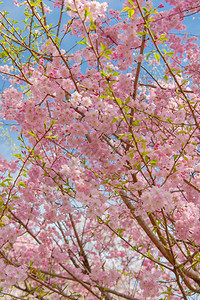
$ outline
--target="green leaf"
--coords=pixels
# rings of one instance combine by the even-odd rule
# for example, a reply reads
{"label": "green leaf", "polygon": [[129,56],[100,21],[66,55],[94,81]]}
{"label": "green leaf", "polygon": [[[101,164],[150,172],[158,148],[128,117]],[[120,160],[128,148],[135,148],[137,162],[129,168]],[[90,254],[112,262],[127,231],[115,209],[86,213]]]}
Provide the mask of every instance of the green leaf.
{"label": "green leaf", "polygon": [[130,101],[130,96],[126,99],[125,104],[128,104]]}
{"label": "green leaf", "polygon": [[142,8],[146,14],[148,11],[146,7],[142,7]]}
{"label": "green leaf", "polygon": [[71,8],[71,7],[67,6],[66,9],[66,11],[77,11]]}
{"label": "green leaf", "polygon": [[[129,107],[125,107],[127,106],[124,107],[125,113],[128,113],[129,111]],[[124,103],[122,104],[124,105]]]}
{"label": "green leaf", "polygon": [[143,121],[141,120],[135,120],[133,123],[134,126],[139,126],[139,123]]}
{"label": "green leaf", "polygon": [[95,25],[93,20],[90,16],[90,30],[96,30],[96,25]]}
{"label": "green leaf", "polygon": [[59,47],[60,41],[60,40],[56,35],[54,42],[55,40],[55,42]]}
{"label": "green leaf", "polygon": [[119,117],[114,117],[111,123],[111,125],[119,119]]}
{"label": "green leaf", "polygon": [[122,102],[120,98],[116,98],[117,103],[121,106],[122,104]]}
{"label": "green leaf", "polygon": [[140,31],[136,34],[139,35],[146,35],[146,32],[144,31]]}
{"label": "green leaf", "polygon": [[53,120],[50,126],[51,129],[56,122],[56,120]]}
{"label": "green leaf", "polygon": [[119,138],[119,140],[125,136],[127,135],[125,134],[119,134],[118,140]]}
{"label": "green leaf", "polygon": [[[142,146],[144,151],[145,151],[146,147],[146,145],[143,141]],[[144,152],[142,154],[143,156],[147,154]]]}
{"label": "green leaf", "polygon": [[6,55],[6,53],[5,52],[1,52],[0,54],[0,58],[4,58]]}
{"label": "green leaf", "polygon": [[31,131],[27,131],[27,133],[29,133],[31,135],[37,140],[37,138],[34,132],[33,131],[32,129]]}
{"label": "green leaf", "polygon": [[125,12],[130,10],[130,7],[124,7],[121,12]]}
{"label": "green leaf", "polygon": [[172,123],[172,120],[169,118],[167,118],[166,121],[170,123]]}
{"label": "green leaf", "polygon": [[158,160],[152,160],[148,163],[153,166],[154,165],[156,165],[157,161]]}
{"label": "green leaf", "polygon": [[160,60],[160,56],[159,53],[155,52],[157,53],[154,53],[155,58],[158,62]]}
{"label": "green leaf", "polygon": [[109,59],[110,60],[111,59],[110,56],[109,56],[106,54],[101,55]]}
{"label": "green leaf", "polygon": [[152,53],[151,52],[147,54],[147,60],[149,58]]}
{"label": "green leaf", "polygon": [[84,39],[84,40],[78,42],[77,44],[80,44],[87,45],[89,48],[90,46],[85,36]]}
{"label": "green leaf", "polygon": [[166,75],[165,74],[164,78],[167,83],[168,81],[168,76]]}
{"label": "green leaf", "polygon": [[86,7],[85,12],[84,16],[86,20],[87,16],[91,15],[93,13],[89,12],[89,8],[87,8]]}
{"label": "green leaf", "polygon": [[54,140],[58,138],[58,136],[56,135],[54,136],[46,136],[47,139],[53,139],[51,140],[55,139]]}
{"label": "green leaf", "polygon": [[94,24],[90,26],[90,30],[96,30],[97,26],[96,28],[96,24],[95,26]]}
{"label": "green leaf", "polygon": [[131,19],[132,17],[133,16],[135,12],[134,8],[133,8],[129,10],[128,15]]}
{"label": "green leaf", "polygon": [[26,184],[23,182],[19,182],[16,184],[25,188],[27,188]]}
{"label": "green leaf", "polygon": [[154,22],[155,20],[156,19],[151,19],[149,18],[147,22],[149,23],[150,22]]}
{"label": "green leaf", "polygon": [[13,156],[21,159],[22,157],[21,153],[19,154],[13,154]]}
{"label": "green leaf", "polygon": [[101,52],[103,52],[107,47],[106,43],[104,46],[104,44],[100,42]]}

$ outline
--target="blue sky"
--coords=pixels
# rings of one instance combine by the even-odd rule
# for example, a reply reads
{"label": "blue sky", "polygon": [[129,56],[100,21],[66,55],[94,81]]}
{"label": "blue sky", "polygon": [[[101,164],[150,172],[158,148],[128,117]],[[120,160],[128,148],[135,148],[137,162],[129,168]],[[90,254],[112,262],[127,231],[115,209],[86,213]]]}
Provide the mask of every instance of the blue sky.
{"label": "blue sky", "polygon": [[[23,20],[24,16],[22,8],[18,8],[18,7],[14,5],[13,0],[4,0],[4,4],[0,4],[0,10],[5,10],[10,12],[10,16],[15,19],[18,20]],[[197,16],[186,17],[185,23],[187,26],[187,30],[185,31],[189,34],[194,34],[199,35],[200,24],[199,19],[199,15]],[[0,136],[0,153],[1,153],[3,157],[8,158],[8,157],[12,157],[12,150],[10,146],[6,144],[5,139]],[[121,10],[122,8],[122,4],[125,2],[122,0],[111,0],[107,1],[109,5],[109,8]],[[165,2],[161,0],[152,0],[153,4],[155,8],[158,7],[159,4],[163,3],[165,7],[164,8],[163,10],[170,7]],[[14,143],[18,144],[18,142],[16,137],[16,133],[10,133],[11,138],[13,139]],[[49,16],[49,20],[53,23],[53,21],[55,18],[55,13],[52,12]],[[0,79],[0,91],[4,90],[3,89],[3,83]],[[51,2],[47,0],[48,1],[43,1],[46,3],[51,6]],[[9,131],[10,126],[6,126],[6,127]],[[103,0],[99,0],[100,3],[104,2]],[[71,43],[74,43],[74,40],[72,39]],[[2,134],[1,128],[0,130],[0,135]],[[20,0],[17,1],[21,2]]]}

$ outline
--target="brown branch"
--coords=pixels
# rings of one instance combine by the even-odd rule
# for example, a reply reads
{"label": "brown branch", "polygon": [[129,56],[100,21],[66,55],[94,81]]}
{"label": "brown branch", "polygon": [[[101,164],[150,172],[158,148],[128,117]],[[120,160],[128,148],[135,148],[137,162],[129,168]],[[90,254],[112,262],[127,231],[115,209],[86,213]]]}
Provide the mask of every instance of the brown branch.
{"label": "brown branch", "polygon": [[170,253],[168,249],[166,249],[157,237],[148,226],[145,222],[141,216],[136,216],[134,213],[134,208],[130,201],[126,196],[125,192],[123,190],[119,193],[122,199],[125,204],[129,209],[134,218],[142,228],[147,235],[150,239],[155,245],[167,260],[173,265],[173,260]]}
{"label": "brown branch", "polygon": [[174,273],[176,277],[176,280],[180,289],[182,293],[183,297],[184,300],[187,300],[187,297],[184,290],[179,278],[179,275],[175,267],[174,269]]}
{"label": "brown branch", "polygon": [[48,31],[47,29],[41,21],[34,9],[34,8],[31,4],[29,0],[26,0],[29,6],[32,11],[32,12],[37,19],[44,30],[46,34],[56,48],[56,49],[58,52],[60,56],[63,61],[63,62],[67,68],[70,74],[70,76],[72,80],[77,91],[78,92],[79,92],[79,88],[73,76],[72,71],[66,59],[61,52],[61,51],[56,43],[49,32]]}
{"label": "brown branch", "polygon": [[[135,100],[136,98],[137,88],[140,72],[142,63],[140,62],[138,62],[136,72],[134,83],[133,89],[134,87],[133,95],[133,99]],[[140,54],[143,55],[144,51],[145,43],[146,39],[146,35],[145,33],[142,37],[142,42],[140,48]]]}
{"label": "brown branch", "polygon": [[185,178],[184,181],[186,183],[200,193],[200,189],[187,180]]}
{"label": "brown branch", "polygon": [[[129,209],[131,213],[138,223],[153,243],[162,254],[170,263],[172,266],[177,265],[177,266],[181,263],[177,260],[174,260],[174,257],[172,257],[171,252],[167,249],[165,247],[160,241],[157,237],[148,226],[142,218],[141,216],[136,216],[134,213],[134,208],[131,202],[126,196],[125,192],[123,190],[119,192],[122,199],[125,204]],[[189,281],[185,278],[185,275],[192,279],[199,285],[200,283],[200,276],[199,272],[192,269],[188,269],[187,267],[183,266],[182,265],[182,269],[179,269],[181,273],[181,277],[182,277],[184,281],[188,282]],[[196,293],[200,291],[200,289],[198,289],[193,288],[193,290],[195,289]]]}
{"label": "brown branch", "polygon": [[24,221],[22,221],[13,213],[11,209],[8,209],[9,212],[19,224],[23,226],[26,230],[33,238],[38,244],[42,244],[41,243],[37,237],[31,232],[27,225],[22,222]]}
{"label": "brown branch", "polygon": [[148,216],[152,224],[156,230],[156,232],[161,242],[166,248],[167,250],[168,248],[168,246],[166,241],[163,236],[159,227],[158,224],[157,225],[154,219],[152,214],[149,214]]}
{"label": "brown branch", "polygon": [[87,290],[95,296],[96,298],[101,300],[101,297],[100,297],[89,288],[83,281],[78,278],[67,269],[63,264],[59,263],[59,264],[68,274],[72,276],[72,278],[74,278],[76,282],[80,284]]}
{"label": "brown branch", "polygon": [[[125,299],[132,300],[140,300],[136,298],[131,296],[127,295],[124,294],[108,288],[106,287],[104,287],[100,286],[102,289],[109,293],[116,295]],[[76,279],[72,277],[69,277],[58,274],[54,272],[55,273],[51,273],[44,270],[38,270],[42,273],[46,275],[48,275],[54,277],[65,279],[67,280],[76,282]],[[84,281],[84,283],[91,286],[91,283],[89,282]],[[98,288],[99,286],[94,286]]]}
{"label": "brown branch", "polygon": [[136,0],[136,2],[137,4],[141,15],[147,28],[148,32],[155,47],[165,63],[169,72],[173,78],[176,84],[184,98],[185,102],[186,101],[191,112],[195,123],[197,128],[200,129],[200,126],[197,120],[195,115],[194,110],[191,105],[190,102],[190,101],[187,97],[181,85],[178,81],[175,74],[173,72],[170,67],[168,62],[164,56],[159,48],[151,30],[149,26],[149,24],[147,24],[147,21],[146,16],[144,16],[142,9],[138,0]]}
{"label": "brown branch", "polygon": [[47,26],[47,24],[45,12],[43,2],[42,0],[40,2],[43,18],[44,20],[44,25]]}
{"label": "brown branch", "polygon": [[58,294],[63,296],[67,299],[71,300],[75,300],[78,298],[75,298],[64,293],[60,290],[56,290],[55,288],[51,286],[47,283],[43,281],[42,281],[36,277],[30,274],[28,274],[28,277],[35,281],[39,283],[43,286],[44,286],[50,290]]}
{"label": "brown branch", "polygon": [[153,258],[146,255],[136,248],[134,247],[136,246],[131,245],[129,241],[128,241],[121,235],[111,227],[99,217],[98,217],[102,222],[105,225],[117,236],[123,241],[132,249],[143,257],[148,259],[164,268],[168,269],[169,271],[173,271],[173,269],[157,260]]}
{"label": "brown branch", "polygon": [[62,0],[62,3],[60,13],[59,20],[57,25],[58,27],[57,26],[57,31],[56,35],[58,38],[61,23],[63,13],[64,1],[65,0]]}
{"label": "brown branch", "polygon": [[29,82],[25,75],[24,74],[23,70],[22,69],[18,64],[15,59],[14,59],[10,53],[4,46],[1,42],[0,45],[6,53],[11,60],[12,62],[17,68],[20,72],[22,76],[23,77],[25,82],[29,83]]}
{"label": "brown branch", "polygon": [[75,225],[71,214],[69,214],[70,220],[75,234],[80,250],[80,255],[83,257],[84,261],[83,260],[84,265],[89,272],[90,274],[91,270],[87,257],[87,256],[83,248],[82,242],[80,241]]}
{"label": "brown branch", "polygon": [[21,173],[22,173],[25,166],[27,162],[31,156],[33,151],[34,151],[36,147],[40,142],[46,135],[51,129],[51,126],[50,126],[41,137],[38,141],[37,139],[36,142],[34,146],[33,145],[32,149],[29,149],[29,153],[26,158],[25,158],[21,167],[18,174],[15,179],[11,187],[10,188],[7,198],[7,200],[5,204],[4,203],[4,208],[1,213],[0,218],[1,219],[4,214],[5,210],[7,209],[8,203],[10,200],[12,195],[12,191],[21,175]]}
{"label": "brown branch", "polygon": [[[24,300],[24,298],[14,295],[6,293],[2,291],[1,290],[1,294],[4,295],[11,297],[13,299],[19,299]],[[17,288],[17,287],[16,286],[16,288]],[[4,297],[4,299],[5,299],[5,298]]]}
{"label": "brown branch", "polygon": [[106,291],[109,293],[113,293],[112,294],[116,295],[125,299],[132,300],[141,300],[139,299],[128,295],[122,294],[124,293],[117,292],[111,289],[107,288],[106,287]]}

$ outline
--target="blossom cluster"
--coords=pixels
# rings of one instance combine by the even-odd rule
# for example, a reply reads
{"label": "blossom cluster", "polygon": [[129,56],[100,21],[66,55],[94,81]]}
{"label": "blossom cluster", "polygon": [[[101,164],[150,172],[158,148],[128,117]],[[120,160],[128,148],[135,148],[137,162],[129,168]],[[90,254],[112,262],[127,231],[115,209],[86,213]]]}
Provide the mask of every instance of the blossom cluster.
{"label": "blossom cluster", "polygon": [[[185,30],[184,17],[186,12],[197,13],[197,1],[167,0],[171,6],[168,11],[164,2],[155,8],[152,1],[124,1],[122,14],[112,9],[107,12],[108,3],[82,0],[55,0],[50,8],[45,1],[16,3],[25,8],[26,20],[27,39],[18,34],[13,22],[8,23],[6,16],[2,16],[5,33],[1,47],[11,46],[2,56],[7,60],[0,69],[5,85],[0,101],[0,115],[3,120],[15,122],[12,128],[19,131],[20,151],[14,155],[14,160],[0,158],[0,285],[3,291],[15,286],[22,291],[24,299],[33,294],[37,299],[43,297],[63,298],[108,299],[113,297],[157,299],[167,292],[170,299],[178,300],[191,291],[200,293],[195,284],[200,282],[199,273],[200,202],[199,193],[200,168],[199,163],[199,125],[200,119],[199,58],[200,52],[196,37],[178,36],[171,30]],[[60,13],[55,27],[47,24],[51,9]],[[66,40],[70,35],[75,36],[78,42],[75,48],[70,48]]]}

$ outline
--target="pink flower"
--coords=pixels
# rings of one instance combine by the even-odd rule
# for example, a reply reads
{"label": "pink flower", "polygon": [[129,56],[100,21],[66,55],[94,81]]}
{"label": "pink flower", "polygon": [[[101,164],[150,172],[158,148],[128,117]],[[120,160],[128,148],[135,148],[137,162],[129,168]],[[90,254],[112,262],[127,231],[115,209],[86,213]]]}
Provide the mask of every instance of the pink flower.
{"label": "pink flower", "polygon": [[138,54],[140,55],[137,55],[136,59],[138,63],[140,62],[141,63],[143,61],[144,57],[142,54]]}
{"label": "pink flower", "polygon": [[14,4],[19,7],[19,2],[18,4],[17,0],[14,0]]}
{"label": "pink flower", "polygon": [[161,3],[158,7],[159,8],[163,8],[165,6]]}
{"label": "pink flower", "polygon": [[54,5],[54,7],[58,7],[59,8],[62,4],[63,3],[59,0],[55,0]]}
{"label": "pink flower", "polygon": [[47,13],[50,13],[51,11],[49,7],[44,7],[44,11]]}

